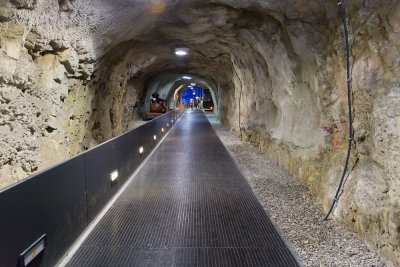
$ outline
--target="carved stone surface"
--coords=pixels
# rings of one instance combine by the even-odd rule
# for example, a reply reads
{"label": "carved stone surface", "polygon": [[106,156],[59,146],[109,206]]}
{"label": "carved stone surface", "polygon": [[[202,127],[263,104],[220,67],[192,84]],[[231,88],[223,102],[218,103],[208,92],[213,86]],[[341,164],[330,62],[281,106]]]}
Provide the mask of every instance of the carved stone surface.
{"label": "carved stone surface", "polygon": [[[344,44],[342,26],[335,1],[310,0],[220,0],[210,1],[148,0],[114,0],[48,1],[15,0],[0,2],[0,185],[6,186],[34,172],[78,153],[86,148],[104,141],[137,125],[139,110],[143,110],[148,96],[155,86],[168,97],[180,85],[177,81],[179,75],[190,74],[200,83],[209,87],[218,99],[218,114],[221,121],[239,134],[239,121],[244,139],[254,144],[308,187],[323,211],[327,211],[334,195],[344,163],[348,135],[346,81],[344,61]],[[349,175],[341,199],[333,217],[342,221],[385,256],[400,264],[399,242],[400,214],[400,113],[399,109],[400,99],[400,4],[396,1],[357,1],[346,1],[350,35],[353,84],[354,142]],[[173,47],[184,45],[190,48],[190,56],[178,59],[173,53]]]}

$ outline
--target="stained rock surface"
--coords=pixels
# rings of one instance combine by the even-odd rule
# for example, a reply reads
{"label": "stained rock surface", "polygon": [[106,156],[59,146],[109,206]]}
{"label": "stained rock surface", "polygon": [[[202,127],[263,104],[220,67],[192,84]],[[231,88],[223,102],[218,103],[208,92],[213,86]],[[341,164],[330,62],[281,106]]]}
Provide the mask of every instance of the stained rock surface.
{"label": "stained rock surface", "polygon": [[[222,123],[259,148],[268,157],[287,170],[308,188],[323,212],[328,210],[338,184],[346,154],[348,134],[346,85],[343,31],[336,1],[315,0],[212,0],[0,0],[0,186],[5,187],[27,176],[139,125],[152,91],[158,90],[173,108],[183,90],[190,82],[179,77],[190,74],[199,85],[211,89],[216,105],[216,113]],[[345,1],[350,36],[353,85],[354,140],[349,175],[333,217],[354,231],[379,253],[400,265],[400,139],[400,2],[391,0],[373,1]],[[190,47],[189,57],[178,58],[172,53],[176,46]]]}

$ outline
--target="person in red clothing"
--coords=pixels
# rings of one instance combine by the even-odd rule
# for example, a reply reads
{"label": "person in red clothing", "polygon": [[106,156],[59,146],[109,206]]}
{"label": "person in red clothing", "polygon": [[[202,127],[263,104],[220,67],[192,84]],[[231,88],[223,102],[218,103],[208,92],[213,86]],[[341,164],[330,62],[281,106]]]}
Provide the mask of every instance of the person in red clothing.
{"label": "person in red clothing", "polygon": [[166,113],[167,109],[167,107],[166,100],[163,99],[158,96],[160,95],[156,92],[155,91],[152,95],[152,98],[150,102],[150,112],[161,113]]}

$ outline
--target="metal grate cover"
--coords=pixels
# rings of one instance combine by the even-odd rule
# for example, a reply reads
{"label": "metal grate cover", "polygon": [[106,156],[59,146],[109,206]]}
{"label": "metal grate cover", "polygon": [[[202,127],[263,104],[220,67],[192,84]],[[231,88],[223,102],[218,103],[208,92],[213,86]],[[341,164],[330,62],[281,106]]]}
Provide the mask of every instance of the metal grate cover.
{"label": "metal grate cover", "polygon": [[185,113],[163,142],[130,183],[126,189],[84,242],[67,266],[300,266],[278,233],[249,186],[202,112],[194,111]]}

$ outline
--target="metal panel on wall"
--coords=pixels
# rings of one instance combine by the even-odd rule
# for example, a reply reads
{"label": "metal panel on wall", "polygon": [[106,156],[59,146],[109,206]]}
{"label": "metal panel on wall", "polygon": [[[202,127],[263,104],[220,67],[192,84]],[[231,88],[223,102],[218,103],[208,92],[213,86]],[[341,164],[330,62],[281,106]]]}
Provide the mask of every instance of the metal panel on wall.
{"label": "metal panel on wall", "polygon": [[18,255],[26,249],[44,233],[47,237],[47,246],[40,261],[35,264],[42,266],[53,266],[78,237],[87,225],[87,217],[84,174],[84,156],[79,156],[46,171],[38,174],[18,184],[7,189],[0,193],[0,266],[17,266]]}
{"label": "metal panel on wall", "polygon": [[[173,124],[169,122],[174,115],[174,111],[172,111],[159,117],[136,129],[129,134],[131,151],[131,167],[133,171],[141,164],[144,159],[156,146],[162,139],[172,125]],[[144,152],[141,155],[139,152],[139,147],[143,147]],[[154,141],[154,136],[157,138]],[[164,131],[161,130],[164,128]]]}
{"label": "metal panel on wall", "polygon": [[[132,171],[130,165],[130,157],[129,134],[125,134],[115,139],[109,141],[85,153],[86,173],[88,216],[90,222],[112,197],[130,175]],[[114,171],[118,171],[118,177],[113,183],[111,180],[111,173]]]}

